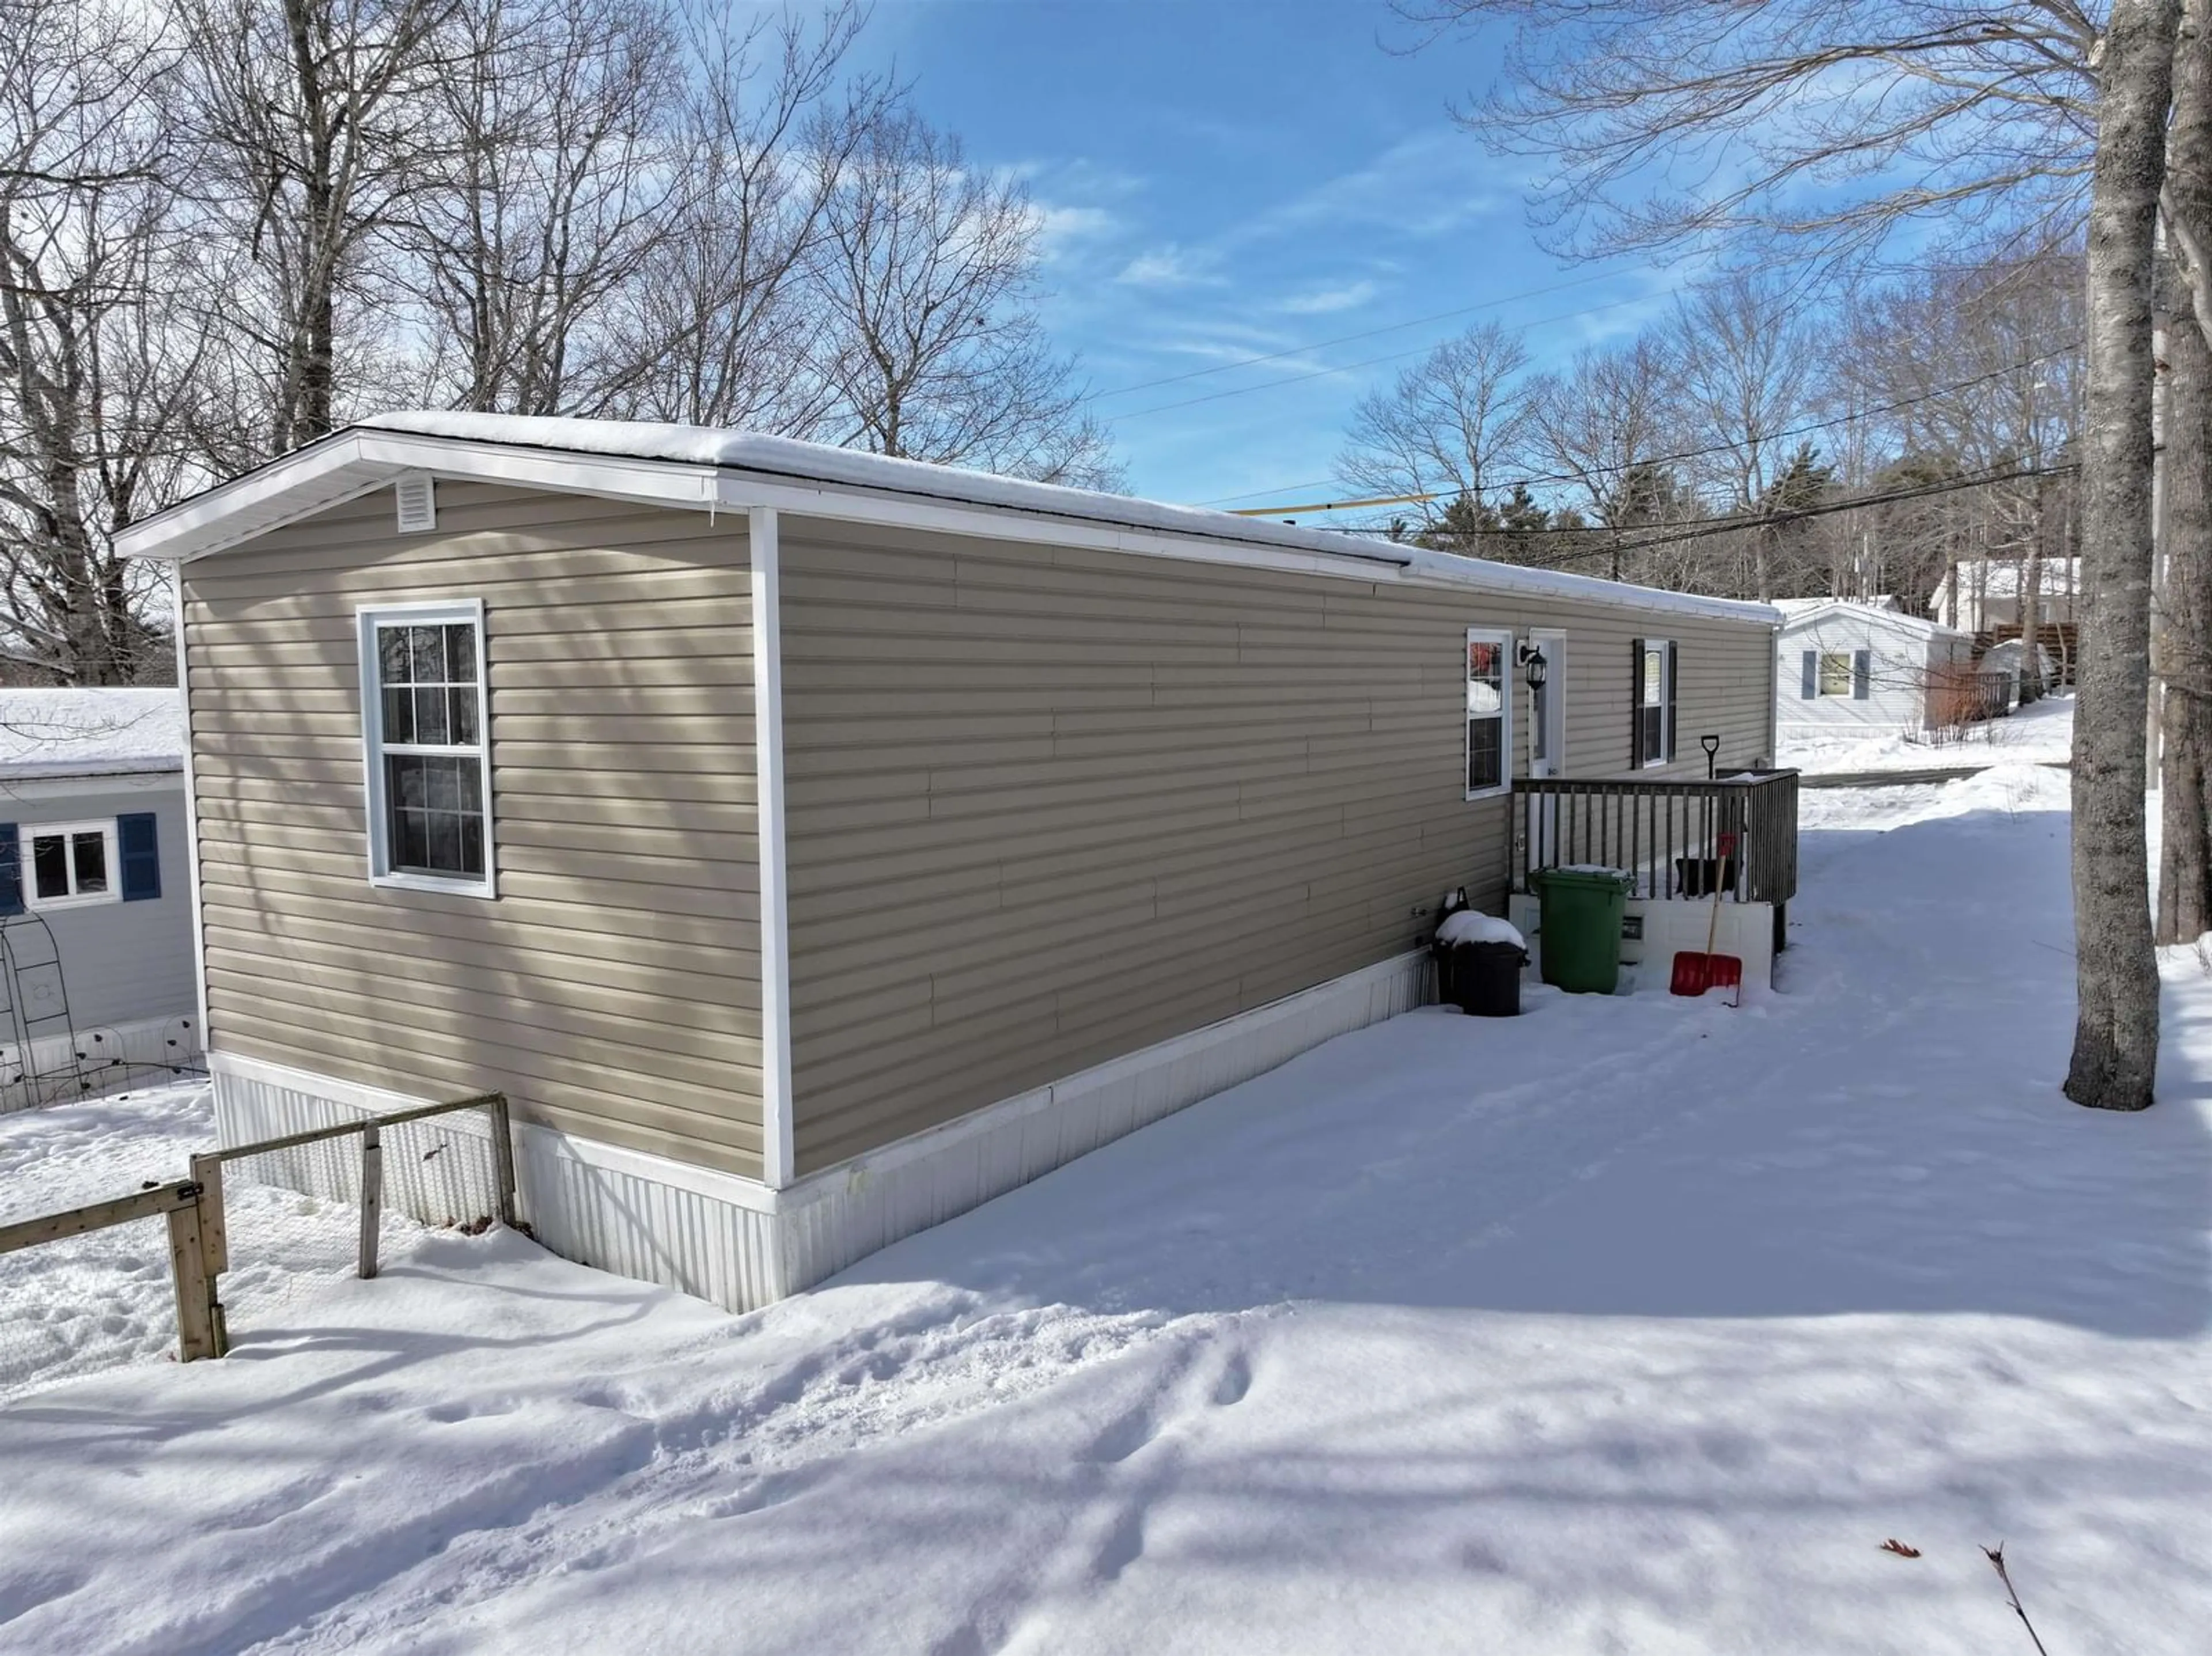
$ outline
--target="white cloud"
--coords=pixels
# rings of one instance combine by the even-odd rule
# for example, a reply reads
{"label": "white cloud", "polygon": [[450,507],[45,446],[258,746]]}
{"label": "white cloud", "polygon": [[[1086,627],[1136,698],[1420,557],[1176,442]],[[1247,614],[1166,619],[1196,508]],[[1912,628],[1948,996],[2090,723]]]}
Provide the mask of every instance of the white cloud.
{"label": "white cloud", "polygon": [[1035,205],[1039,244],[1045,257],[1051,259],[1069,251],[1076,244],[1100,240],[1115,234],[1121,225],[1115,214],[1098,207],[1040,203]]}
{"label": "white cloud", "polygon": [[1368,303],[1379,293],[1378,284],[1370,280],[1360,279],[1293,294],[1277,302],[1274,308],[1284,313],[1297,315],[1321,315],[1357,308]]}
{"label": "white cloud", "polygon": [[1159,288],[1222,285],[1224,279],[1204,267],[1212,263],[1210,256],[1194,255],[1173,243],[1134,256],[1125,266],[1115,280],[1127,285]]}

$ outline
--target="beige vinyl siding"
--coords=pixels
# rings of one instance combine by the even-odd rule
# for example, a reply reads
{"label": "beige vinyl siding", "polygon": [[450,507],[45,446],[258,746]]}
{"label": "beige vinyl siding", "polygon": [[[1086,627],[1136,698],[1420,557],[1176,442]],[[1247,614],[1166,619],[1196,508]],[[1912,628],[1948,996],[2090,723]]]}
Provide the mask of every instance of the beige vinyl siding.
{"label": "beige vinyl siding", "polygon": [[[502,1089],[526,1117],[590,1137],[757,1177],[761,1163],[758,890],[749,579],[743,520],[451,482],[439,484],[434,534],[397,535],[392,492],[385,488],[187,568],[186,624],[211,1041],[216,1049],[426,1096]],[[480,597],[485,610],[498,898],[375,888],[368,884],[356,610],[361,604]]]}
{"label": "beige vinyl siding", "polygon": [[[1773,634],[1760,625],[996,543],[787,518],[781,531],[796,1158],[803,1173],[1419,945],[1441,892],[1462,883],[1486,907],[1499,907],[1507,875],[1509,801],[1464,799],[1464,630],[1470,626],[1568,630],[1566,773],[1620,775],[1629,765],[1632,639],[1668,636],[1679,644],[1679,774],[1703,774],[1696,735],[1717,731],[1727,764],[1771,753]],[[1515,770],[1527,769],[1527,693],[1516,672]]]}

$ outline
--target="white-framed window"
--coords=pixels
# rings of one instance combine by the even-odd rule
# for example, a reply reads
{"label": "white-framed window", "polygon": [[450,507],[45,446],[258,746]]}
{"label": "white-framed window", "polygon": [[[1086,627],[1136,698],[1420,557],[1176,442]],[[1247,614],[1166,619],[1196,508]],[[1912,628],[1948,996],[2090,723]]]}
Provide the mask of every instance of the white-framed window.
{"label": "white-framed window", "polygon": [[362,682],[363,731],[372,884],[495,896],[483,608],[480,599],[364,607],[357,611]]}
{"label": "white-framed window", "polygon": [[21,831],[23,902],[32,910],[52,910],[119,901],[121,895],[116,821],[107,820],[24,827]]}
{"label": "white-framed window", "polygon": [[1676,650],[1673,641],[1647,638],[1635,640],[1632,692],[1633,737],[1632,768],[1650,767],[1672,762],[1675,751]]}
{"label": "white-framed window", "polygon": [[1511,734],[1513,634],[1510,630],[1469,628],[1466,634],[1466,798],[1471,801],[1510,792],[1512,744]]}
{"label": "white-framed window", "polygon": [[1851,697],[1854,688],[1853,655],[1850,652],[1820,652],[1817,666],[1817,695],[1820,697]]}

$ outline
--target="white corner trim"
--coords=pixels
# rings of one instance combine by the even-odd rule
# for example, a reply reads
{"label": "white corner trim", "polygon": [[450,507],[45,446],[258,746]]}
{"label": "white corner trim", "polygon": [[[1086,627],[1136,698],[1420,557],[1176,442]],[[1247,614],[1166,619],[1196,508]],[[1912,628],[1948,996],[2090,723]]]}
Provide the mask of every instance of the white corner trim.
{"label": "white corner trim", "polygon": [[763,1181],[773,1189],[790,1184],[794,1169],[787,885],[786,852],[779,523],[776,507],[757,505],[748,508],[755,715],[762,1016]]}
{"label": "white corner trim", "polygon": [[193,950],[198,1038],[204,1047],[209,1041],[206,938],[203,913],[202,875],[192,739],[184,570],[173,565],[169,571],[173,601],[173,640],[175,652],[178,692],[183,705],[185,732],[182,765],[191,937]]}

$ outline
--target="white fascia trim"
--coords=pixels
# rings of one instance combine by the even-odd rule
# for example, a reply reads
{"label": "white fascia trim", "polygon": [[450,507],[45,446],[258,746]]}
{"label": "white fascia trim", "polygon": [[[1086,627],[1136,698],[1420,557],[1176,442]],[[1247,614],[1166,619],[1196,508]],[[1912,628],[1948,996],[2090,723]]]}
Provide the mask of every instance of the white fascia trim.
{"label": "white fascia trim", "polygon": [[1556,573],[1519,569],[1492,578],[1480,562],[1468,559],[1464,571],[1429,560],[1425,564],[1352,551],[1338,554],[1124,526],[1090,519],[1053,517],[1010,507],[966,506],[734,471],[720,473],[718,505],[736,511],[764,505],[803,516],[1025,543],[1050,545],[1349,579],[1370,585],[1474,593],[1528,603],[1559,603],[1701,617],[1779,628],[1780,613],[1742,603],[1593,581],[1591,578],[1559,573],[1554,590],[1533,577]]}
{"label": "white fascia trim", "polygon": [[1006,508],[959,505],[734,473],[720,475],[718,505],[734,511],[764,506],[807,517],[961,535],[980,538],[1209,562],[1375,582],[1394,582],[1402,573],[1399,565],[1352,554],[1336,555],[1125,527],[1091,520],[1055,518]]}
{"label": "white fascia trim", "polygon": [[793,1172],[793,1116],[781,673],[779,523],[776,507],[758,504],[747,508],[754,683],[762,1014],[763,1175],[766,1185],[779,1189],[791,1182]]}
{"label": "white fascia trim", "polygon": [[1068,1096],[1105,1087],[1206,1050],[1232,1029],[1240,1034],[1304,1015],[1312,1004],[1354,988],[1387,982],[1426,956],[1425,949],[1401,954],[1182,1034],[1121,1055],[1031,1090],[983,1106],[950,1122],[858,1155],[809,1174],[779,1192],[781,1210],[792,1210],[835,1194],[838,1187],[937,1154],[958,1143],[994,1132],[1009,1120],[1049,1110]]}
{"label": "white fascia trim", "polygon": [[[805,515],[1014,541],[1286,571],[1359,581],[1678,614],[1778,628],[1780,612],[1747,603],[1623,586],[1569,573],[1498,567],[1410,549],[1402,559],[1382,549],[1340,552],[1204,534],[1147,529],[1007,506],[968,504],[679,460],[665,460],[424,434],[379,428],[352,428],[121,531],[114,543],[124,556],[188,561],[257,537],[416,472],[706,511],[770,507]],[[255,507],[279,507],[272,515],[251,515]],[[318,479],[340,485],[315,489]]]}
{"label": "white fascia trim", "polygon": [[[772,1214],[777,1210],[777,1193],[757,1180],[660,1156],[573,1135],[540,1124],[514,1121],[516,1132],[528,1137],[535,1147],[591,1168],[641,1178],[757,1212]],[[326,1099],[367,1114],[422,1107],[440,1101],[349,1081],[250,1056],[210,1051],[206,1057],[210,1072]]]}
{"label": "white fascia trim", "polygon": [[173,640],[179,695],[182,701],[185,736],[182,761],[185,817],[198,1039],[204,1049],[209,1041],[206,938],[203,911],[202,874],[195,772],[192,755],[191,694],[183,573],[173,567],[169,572],[173,604]]}
{"label": "white fascia trim", "polygon": [[[123,530],[113,539],[122,556],[187,563],[382,488],[410,472],[710,511],[717,505],[715,469],[695,464],[503,446],[356,428],[335,435]],[[255,508],[283,505],[283,511],[238,527],[238,520]],[[316,483],[342,478],[343,486],[317,489]]]}

